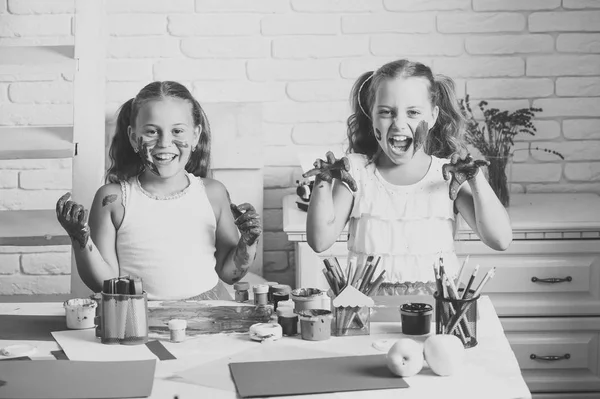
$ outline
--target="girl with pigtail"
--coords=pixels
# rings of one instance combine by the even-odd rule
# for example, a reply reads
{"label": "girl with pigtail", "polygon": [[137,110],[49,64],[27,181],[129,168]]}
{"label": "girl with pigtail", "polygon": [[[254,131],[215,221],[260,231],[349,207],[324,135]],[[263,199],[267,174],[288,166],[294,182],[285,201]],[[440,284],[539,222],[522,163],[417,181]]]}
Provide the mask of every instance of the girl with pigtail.
{"label": "girl with pigtail", "polygon": [[101,291],[104,280],[126,275],[140,277],[150,300],[205,299],[232,299],[221,282],[232,284],[244,277],[255,258],[258,240],[262,230],[260,219],[252,205],[246,203],[238,206],[231,203],[226,188],[219,181],[209,178],[211,132],[208,120],[201,106],[184,86],[176,82],[151,82],[120,108],[109,154],[112,162],[106,176],[106,184],[97,191],[89,213],[83,206],[70,200],[70,192],[58,199],[56,208],[58,220],[72,239],[78,271],[84,283],[95,292]]}
{"label": "girl with pigtail", "polygon": [[330,151],[324,160],[318,159],[304,177],[316,176],[308,212],[307,225],[308,244],[317,252],[324,252],[334,243],[348,222],[349,226],[349,259],[355,258],[358,265],[365,264],[368,255],[380,256],[379,270],[385,270],[385,279],[376,295],[433,294],[436,290],[433,266],[441,256],[448,276],[456,275],[459,267],[454,247],[455,217],[459,212],[471,228],[487,246],[496,250],[505,250],[512,240],[512,231],[507,213],[479,169],[486,161],[473,159],[467,152],[463,139],[463,119],[451,79],[440,75],[434,76],[430,68],[420,63],[406,60],[397,60],[384,65],[376,71],[363,74],[354,84],[351,97],[352,113],[347,122],[349,146],[346,157],[337,160]]}

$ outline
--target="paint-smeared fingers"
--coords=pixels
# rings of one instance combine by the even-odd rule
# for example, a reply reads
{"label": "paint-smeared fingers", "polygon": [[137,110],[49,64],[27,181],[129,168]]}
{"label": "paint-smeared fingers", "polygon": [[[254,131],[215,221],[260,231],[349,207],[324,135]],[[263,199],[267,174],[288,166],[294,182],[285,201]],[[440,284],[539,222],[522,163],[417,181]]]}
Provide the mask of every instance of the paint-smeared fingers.
{"label": "paint-smeared fingers", "polygon": [[327,161],[330,165],[332,165],[336,163],[336,159],[334,153],[330,151],[328,151],[326,155]]}
{"label": "paint-smeared fingers", "polygon": [[254,212],[256,211],[254,207],[249,203],[243,203],[237,206],[240,211],[245,213],[251,211],[249,212]]}
{"label": "paint-smeared fingers", "polygon": [[315,168],[308,171],[302,175],[304,179],[305,178],[308,178],[314,176],[316,176],[321,173],[321,169],[317,168]]}
{"label": "paint-smeared fingers", "polygon": [[455,171],[454,170],[454,166],[451,164],[444,164],[442,167],[442,172],[444,180],[448,181],[451,177],[451,172]]}
{"label": "paint-smeared fingers", "polygon": [[78,223],[82,226],[86,226],[88,222],[89,215],[89,211],[87,209],[83,208],[83,211],[80,213]]}
{"label": "paint-smeared fingers", "polygon": [[349,172],[351,168],[349,159],[347,157],[343,157],[342,156],[341,161],[343,164],[343,169],[348,172]]}
{"label": "paint-smeared fingers", "polygon": [[318,180],[324,181],[328,183],[332,183],[333,179],[333,178],[330,173],[325,173],[321,172],[316,176]]}
{"label": "paint-smeared fingers", "polygon": [[57,202],[56,207],[57,216],[58,215],[62,215],[64,207],[66,203],[69,199],[71,197],[71,193],[69,192],[67,192],[67,193],[60,197]]}
{"label": "paint-smeared fingers", "polygon": [[236,219],[237,220],[241,215],[242,217],[242,213],[236,205],[232,203],[230,203],[230,209],[233,215],[234,219]]}
{"label": "paint-smeared fingers", "polygon": [[460,158],[460,154],[458,153],[453,153],[451,156],[450,161],[452,165],[455,165],[458,161]]}
{"label": "paint-smeared fingers", "polygon": [[486,160],[475,160],[474,162],[475,166],[480,167],[485,166],[489,166],[490,162]]}
{"label": "paint-smeared fingers", "polygon": [[83,210],[83,207],[80,205],[76,203],[75,203],[71,211],[70,217],[72,222],[77,223],[79,220],[80,214]]}
{"label": "paint-smeared fingers", "polygon": [[258,220],[260,224],[260,218],[258,214],[254,211],[247,211],[240,216],[235,219],[235,223],[240,227],[241,227],[241,225],[251,220]]}
{"label": "paint-smeared fingers", "polygon": [[263,228],[261,224],[260,219],[253,218],[246,221],[240,224],[238,224],[238,229],[242,231],[249,232],[250,230],[258,228],[258,229]]}
{"label": "paint-smeared fingers", "polygon": [[351,175],[347,172],[342,170],[341,174],[341,178],[342,182],[346,183],[353,192],[357,192],[357,185],[355,181]]}
{"label": "paint-smeared fingers", "polygon": [[63,209],[62,215],[65,221],[70,222],[72,221],[71,217],[73,208],[76,204],[75,202],[68,200],[70,201],[67,201]]}

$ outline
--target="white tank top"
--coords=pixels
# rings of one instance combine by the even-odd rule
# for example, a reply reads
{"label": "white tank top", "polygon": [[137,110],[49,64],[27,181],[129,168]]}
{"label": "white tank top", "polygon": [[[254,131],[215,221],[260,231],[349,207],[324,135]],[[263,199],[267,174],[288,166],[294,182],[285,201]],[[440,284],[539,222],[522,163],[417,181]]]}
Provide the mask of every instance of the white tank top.
{"label": "white tank top", "polygon": [[125,210],[123,220],[116,237],[116,248],[120,271],[120,275],[128,275],[141,277],[149,300],[165,300],[186,299],[203,293],[215,287],[219,280],[215,270],[215,243],[216,221],[212,207],[208,199],[204,184],[200,178],[187,174],[190,184],[181,192],[167,198],[159,199],[142,188],[137,177],[121,183],[123,205]]}

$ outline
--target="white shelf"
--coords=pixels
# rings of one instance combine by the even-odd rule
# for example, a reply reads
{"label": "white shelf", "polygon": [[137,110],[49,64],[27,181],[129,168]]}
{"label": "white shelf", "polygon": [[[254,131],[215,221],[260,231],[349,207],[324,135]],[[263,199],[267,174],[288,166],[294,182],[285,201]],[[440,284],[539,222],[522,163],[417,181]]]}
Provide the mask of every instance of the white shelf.
{"label": "white shelf", "polygon": [[0,150],[0,160],[15,159],[41,159],[72,158],[74,154],[74,147],[72,143],[73,133],[73,128],[66,126],[47,127],[37,126],[11,126],[9,127],[0,127],[0,139],[3,144]]}
{"label": "white shelf", "polygon": [[63,72],[74,70],[76,63],[74,56],[74,46],[4,46],[0,48],[0,75],[12,75],[19,76],[27,72],[38,73]]}
{"label": "white shelf", "polygon": [[7,210],[5,211],[0,211],[0,245],[5,246],[35,246],[58,245],[71,245],[70,239],[60,224],[57,219],[55,210]]}

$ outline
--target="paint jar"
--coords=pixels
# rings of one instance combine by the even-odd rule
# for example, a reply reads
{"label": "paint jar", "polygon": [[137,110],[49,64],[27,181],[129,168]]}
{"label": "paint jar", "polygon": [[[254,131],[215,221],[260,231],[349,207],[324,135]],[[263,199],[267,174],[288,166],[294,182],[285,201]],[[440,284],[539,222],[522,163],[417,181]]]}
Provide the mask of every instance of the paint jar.
{"label": "paint jar", "polygon": [[282,327],[282,332],[284,336],[294,336],[298,334],[298,315],[294,313],[293,308],[287,307],[283,307],[279,306],[277,310],[277,320],[278,324]]}
{"label": "paint jar", "polygon": [[422,303],[406,303],[401,306],[400,309],[402,328],[402,333],[406,335],[425,335],[430,333],[430,331],[433,313],[433,308],[430,304]]}
{"label": "paint jar", "polygon": [[353,307],[349,306],[343,307],[341,306],[334,308],[333,336],[345,336],[366,335],[370,335],[370,307],[366,306],[357,306]]}
{"label": "paint jar", "polygon": [[295,304],[295,310],[297,313],[304,310],[317,309],[321,309],[330,310],[330,298],[327,296],[325,291],[314,288],[300,288],[292,291],[291,294],[291,298]]}
{"label": "paint jar", "polygon": [[278,285],[278,282],[275,282],[272,281],[264,283],[269,287],[267,298],[268,303],[271,304],[273,303],[273,295],[274,291],[273,286]]}
{"label": "paint jar", "polygon": [[101,338],[102,334],[101,316],[102,310],[101,311],[102,298],[102,294],[100,293],[93,293],[95,294],[91,294],[89,298],[95,302],[96,302],[96,307],[95,312],[94,323],[96,327],[95,331],[95,335],[97,338]]}
{"label": "paint jar", "polygon": [[65,310],[66,318],[66,326],[70,329],[87,329],[95,327],[95,320],[97,304],[93,299],[87,298],[77,298],[73,299],[70,299],[64,302],[63,306]]}
{"label": "paint jar", "polygon": [[273,300],[274,310],[276,311],[278,307],[278,303],[280,302],[289,300],[289,296],[291,291],[291,287],[288,285],[278,284],[271,287],[273,290]]}
{"label": "paint jar", "polygon": [[301,336],[303,340],[317,341],[328,340],[331,336],[331,327],[333,316],[331,311],[322,309],[309,309],[298,312],[301,326]]}
{"label": "paint jar", "polygon": [[254,303],[257,307],[258,306],[266,307],[268,303],[268,298],[269,286],[265,284],[264,284],[253,285]]}
{"label": "paint jar", "polygon": [[187,321],[182,319],[172,319],[168,321],[168,326],[170,333],[170,342],[182,342],[185,340],[187,324]]}
{"label": "paint jar", "polygon": [[234,284],[235,294],[235,301],[241,303],[247,302],[249,299],[249,294],[248,289],[249,291],[250,286],[248,282],[239,282]]}

